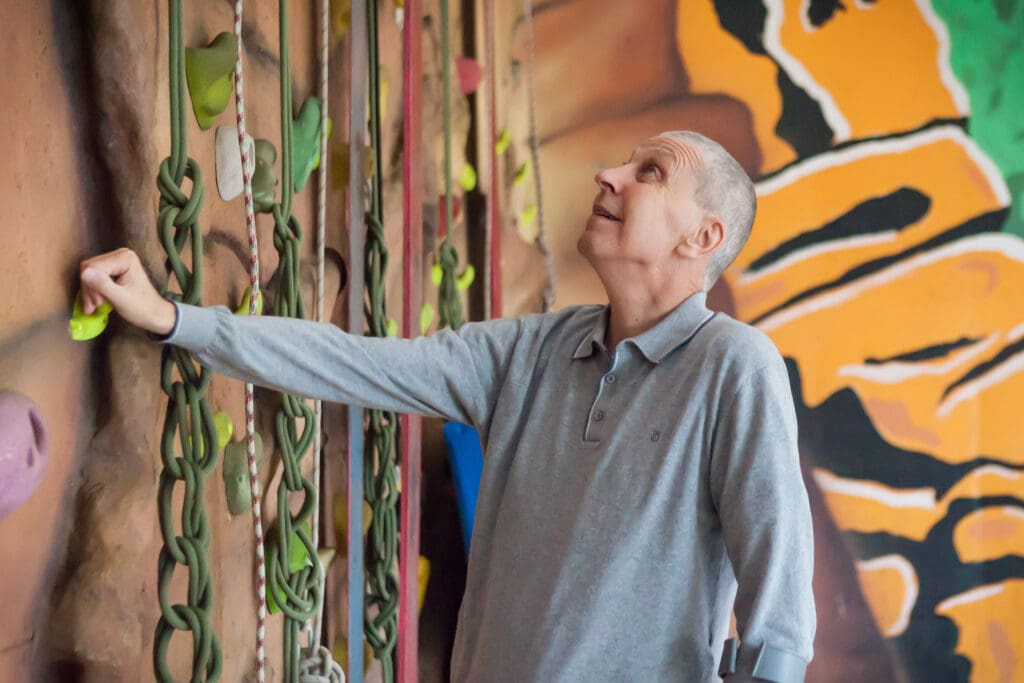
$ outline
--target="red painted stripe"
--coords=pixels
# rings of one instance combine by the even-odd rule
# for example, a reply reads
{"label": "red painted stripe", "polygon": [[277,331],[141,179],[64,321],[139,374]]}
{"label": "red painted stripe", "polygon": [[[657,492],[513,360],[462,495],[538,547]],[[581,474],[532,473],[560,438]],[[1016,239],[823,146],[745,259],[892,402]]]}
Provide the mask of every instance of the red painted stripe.
{"label": "red painted stripe", "polygon": [[[406,0],[403,33],[403,117],[405,148],[403,158],[403,285],[402,333],[406,338],[420,335],[420,311],[422,303],[422,213],[423,194],[421,169],[422,115],[421,83],[422,79],[422,55],[421,44],[422,0]],[[418,667],[418,583],[420,516],[421,420],[418,416],[401,415],[402,496],[400,503],[401,526],[399,552],[399,605],[397,683],[416,683]]]}

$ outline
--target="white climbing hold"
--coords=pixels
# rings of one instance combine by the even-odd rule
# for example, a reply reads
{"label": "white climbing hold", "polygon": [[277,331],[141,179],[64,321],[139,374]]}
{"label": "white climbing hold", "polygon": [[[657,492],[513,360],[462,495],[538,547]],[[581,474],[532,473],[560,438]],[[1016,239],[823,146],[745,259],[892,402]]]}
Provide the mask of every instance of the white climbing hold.
{"label": "white climbing hold", "polygon": [[[223,200],[229,201],[240,195],[244,188],[237,129],[232,126],[218,126],[216,130],[215,144],[216,148],[216,179],[219,194]],[[248,148],[248,171],[250,175],[254,172],[255,164],[254,142],[252,137],[246,133],[246,144]]]}

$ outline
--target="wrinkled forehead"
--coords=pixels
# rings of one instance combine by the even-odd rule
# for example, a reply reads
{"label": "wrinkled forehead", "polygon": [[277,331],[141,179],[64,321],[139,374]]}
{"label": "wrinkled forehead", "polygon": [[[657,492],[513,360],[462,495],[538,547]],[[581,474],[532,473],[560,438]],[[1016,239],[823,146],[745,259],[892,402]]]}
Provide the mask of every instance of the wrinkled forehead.
{"label": "wrinkled forehead", "polygon": [[670,161],[670,168],[673,172],[681,168],[699,169],[703,164],[703,158],[699,149],[676,136],[664,134],[647,139],[634,150],[633,156],[644,154],[651,154]]}

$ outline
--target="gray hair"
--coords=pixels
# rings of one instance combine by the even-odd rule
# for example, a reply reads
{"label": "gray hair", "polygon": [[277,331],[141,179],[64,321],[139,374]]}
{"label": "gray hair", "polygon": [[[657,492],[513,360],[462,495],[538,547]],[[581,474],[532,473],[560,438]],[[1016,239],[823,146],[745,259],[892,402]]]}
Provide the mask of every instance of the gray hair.
{"label": "gray hair", "polygon": [[669,131],[661,134],[679,139],[699,150],[702,156],[702,167],[695,170],[697,178],[695,198],[700,207],[723,222],[725,229],[725,239],[710,257],[705,274],[705,288],[709,290],[726,269],[737,257],[750,235],[756,210],[756,194],[753,182],[735,158],[718,143],[708,137],[692,131]]}

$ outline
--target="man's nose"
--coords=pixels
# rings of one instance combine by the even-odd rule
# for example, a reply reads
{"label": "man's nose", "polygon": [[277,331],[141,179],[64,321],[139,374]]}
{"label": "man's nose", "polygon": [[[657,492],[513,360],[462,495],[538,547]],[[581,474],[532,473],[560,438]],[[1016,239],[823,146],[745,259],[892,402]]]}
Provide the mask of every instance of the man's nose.
{"label": "man's nose", "polygon": [[616,173],[621,167],[603,169],[595,175],[595,181],[602,190],[612,194],[618,194],[621,186],[621,182]]}

